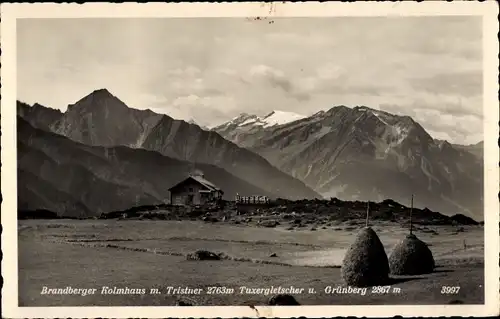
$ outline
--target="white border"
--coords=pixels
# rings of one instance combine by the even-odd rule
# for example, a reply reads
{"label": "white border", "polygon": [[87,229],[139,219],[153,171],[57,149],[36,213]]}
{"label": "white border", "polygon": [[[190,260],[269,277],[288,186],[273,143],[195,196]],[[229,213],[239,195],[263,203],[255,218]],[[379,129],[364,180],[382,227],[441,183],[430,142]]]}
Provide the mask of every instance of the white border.
{"label": "white border", "polygon": [[[1,117],[2,203],[2,274],[4,281],[2,304],[3,317],[14,318],[42,317],[46,318],[65,317],[79,318],[110,317],[119,318],[142,317],[156,318],[163,317],[321,317],[344,316],[389,317],[397,315],[408,316],[490,316],[499,314],[499,239],[498,226],[500,213],[498,196],[499,184],[499,152],[497,142],[499,134],[499,113],[497,97],[498,85],[498,6],[495,1],[480,2],[396,2],[320,3],[316,2],[300,3],[197,3],[165,4],[156,3],[136,4],[87,3],[82,5],[76,4],[1,4],[1,29],[2,67],[1,71],[2,97]],[[266,16],[278,17],[353,16],[384,16],[388,15],[403,16],[469,15],[483,15],[484,89],[484,135],[489,138],[484,143],[485,157],[485,272],[485,305],[391,306],[330,306],[256,307],[259,313],[248,307],[225,307],[221,306],[199,307],[18,307],[17,266],[17,227],[16,132],[15,128],[16,106],[16,18],[138,17],[243,17]]]}

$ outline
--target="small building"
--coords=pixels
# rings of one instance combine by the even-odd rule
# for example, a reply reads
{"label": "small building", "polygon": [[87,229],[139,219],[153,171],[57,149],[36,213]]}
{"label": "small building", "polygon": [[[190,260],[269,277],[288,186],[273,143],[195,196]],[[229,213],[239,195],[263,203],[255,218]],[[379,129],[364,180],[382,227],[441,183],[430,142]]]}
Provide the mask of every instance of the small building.
{"label": "small building", "polygon": [[204,178],[202,173],[188,175],[189,176],[169,189],[170,195],[170,201],[172,205],[202,205],[209,202],[213,202],[222,199],[224,192],[214,184]]}

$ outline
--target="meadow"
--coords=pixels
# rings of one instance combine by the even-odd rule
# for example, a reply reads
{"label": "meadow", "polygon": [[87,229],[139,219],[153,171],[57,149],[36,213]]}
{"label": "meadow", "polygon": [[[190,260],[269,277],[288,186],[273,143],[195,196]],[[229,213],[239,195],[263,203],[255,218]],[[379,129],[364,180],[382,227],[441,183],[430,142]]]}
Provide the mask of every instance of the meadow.
{"label": "meadow", "polygon": [[[366,295],[326,293],[325,287],[345,287],[340,276],[340,266],[345,252],[362,226],[362,221],[356,225],[353,221],[336,223],[313,230],[304,228],[290,230],[283,226],[268,228],[225,222],[213,223],[200,221],[126,220],[23,220],[18,222],[19,278],[19,306],[135,306],[139,305],[172,306],[182,302],[194,305],[264,305],[272,295],[240,293],[240,287],[263,288],[274,286],[304,288],[305,293],[293,295],[303,305],[368,304],[441,304],[456,303],[479,304],[484,302],[484,232],[482,226],[415,226],[414,233],[429,245],[437,264],[436,270],[431,274],[408,277],[393,277],[390,292],[374,293],[368,288]],[[379,221],[371,225],[380,238],[388,255],[395,244],[404,238],[408,230],[395,223]],[[43,288],[97,288],[97,293],[84,296],[74,295],[40,294]],[[186,255],[201,249],[224,254],[223,260],[187,260]],[[138,289],[145,289],[146,294],[100,294],[102,287]],[[204,288],[204,293],[197,295],[168,294],[168,287]],[[207,294],[208,287],[227,287],[226,292]],[[442,293],[442,286],[461,287],[456,293]],[[308,294],[308,288],[314,288],[316,293]],[[149,293],[151,289],[158,289],[158,293]]]}

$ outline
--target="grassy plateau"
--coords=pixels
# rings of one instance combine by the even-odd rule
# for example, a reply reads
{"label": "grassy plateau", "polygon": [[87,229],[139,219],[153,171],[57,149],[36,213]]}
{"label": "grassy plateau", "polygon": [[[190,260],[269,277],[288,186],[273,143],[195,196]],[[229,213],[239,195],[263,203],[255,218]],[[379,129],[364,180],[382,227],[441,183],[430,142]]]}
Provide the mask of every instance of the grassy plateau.
{"label": "grassy plateau", "polygon": [[[309,227],[295,228],[282,224],[271,228],[246,223],[163,220],[22,220],[18,222],[19,276],[19,306],[173,306],[182,303],[194,305],[265,305],[274,293],[248,291],[242,294],[241,287],[256,288],[284,287],[304,288],[303,293],[291,293],[301,305],[401,304],[444,304],[453,303],[480,304],[484,302],[484,232],[481,226],[415,226],[414,233],[428,244],[435,258],[437,267],[433,273],[419,276],[392,276],[392,280],[382,292],[369,288],[352,293],[331,292],[328,288],[346,287],[340,276],[340,267],[345,252],[363,225],[363,221],[330,222]],[[409,232],[399,224],[377,220],[372,225],[389,255],[394,246]],[[186,255],[201,249],[219,253],[222,260],[187,260]],[[43,289],[68,288],[95,289],[94,294],[42,294]],[[140,293],[118,294],[103,293],[102,287],[145,290],[144,294]],[[203,288],[200,294],[169,293],[169,287]],[[210,287],[221,287],[219,293],[209,294]],[[316,291],[310,294],[308,288],[312,288]]]}

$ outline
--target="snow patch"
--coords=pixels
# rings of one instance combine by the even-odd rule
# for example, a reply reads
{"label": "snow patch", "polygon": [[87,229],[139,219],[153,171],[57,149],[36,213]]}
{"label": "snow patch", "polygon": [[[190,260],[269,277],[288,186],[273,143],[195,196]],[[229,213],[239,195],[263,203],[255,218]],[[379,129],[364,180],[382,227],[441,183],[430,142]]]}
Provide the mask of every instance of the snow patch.
{"label": "snow patch", "polygon": [[372,110],[372,114],[377,117],[380,121],[386,125],[388,125],[389,127],[389,125],[383,118],[382,114],[378,112]]}
{"label": "snow patch", "polygon": [[408,128],[402,126],[397,124],[397,125],[392,126],[393,132],[393,134],[397,137],[397,141],[395,143],[399,145],[400,144],[406,139],[409,133],[409,132]]}
{"label": "snow patch", "polygon": [[254,123],[257,121],[255,118],[251,118],[246,120],[240,124],[239,125],[239,126],[243,126]]}
{"label": "snow patch", "polygon": [[310,164],[308,165],[308,169],[304,177],[305,178],[307,178],[310,174],[313,166],[314,165]]}
{"label": "snow patch", "polygon": [[264,127],[268,127],[276,125],[281,125],[299,120],[305,118],[306,116],[291,112],[278,111],[274,111],[262,119],[266,124],[264,124]]}
{"label": "snow patch", "polygon": [[446,173],[451,175],[451,173],[449,169],[445,164],[443,167]]}
{"label": "snow patch", "polygon": [[132,148],[141,148],[146,139],[148,135],[149,131],[143,131],[139,136],[135,144],[136,145],[131,145]]}
{"label": "snow patch", "polygon": [[245,113],[241,113],[243,114],[240,114],[237,116],[233,118],[232,118],[230,122],[234,122],[241,119],[245,117],[248,117],[249,115]]}
{"label": "snow patch", "polygon": [[428,179],[428,190],[431,191],[432,191],[432,181],[433,179],[436,183],[440,184],[440,181],[434,176],[432,174],[428,169],[428,165],[429,165],[428,161],[423,156],[421,159],[421,169],[425,176],[426,175]]}
{"label": "snow patch", "polygon": [[291,112],[279,111],[274,111],[263,117],[260,117],[255,115],[251,115],[244,113],[240,114],[239,116],[235,117],[230,121],[224,124],[220,125],[220,127],[225,127],[235,124],[240,127],[245,126],[252,125],[256,126],[269,127],[286,124],[294,121],[306,118],[306,116],[299,114]]}

